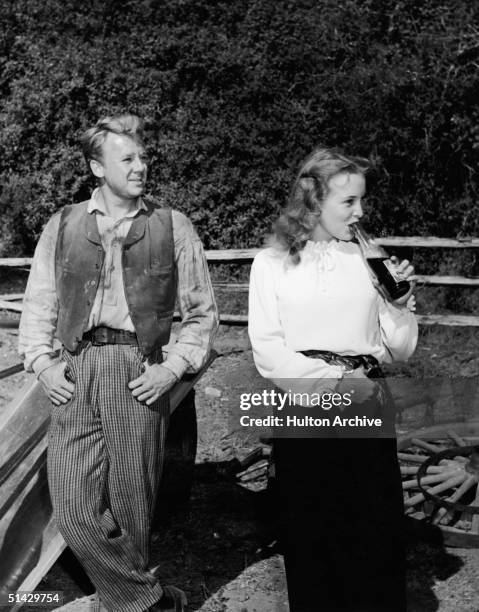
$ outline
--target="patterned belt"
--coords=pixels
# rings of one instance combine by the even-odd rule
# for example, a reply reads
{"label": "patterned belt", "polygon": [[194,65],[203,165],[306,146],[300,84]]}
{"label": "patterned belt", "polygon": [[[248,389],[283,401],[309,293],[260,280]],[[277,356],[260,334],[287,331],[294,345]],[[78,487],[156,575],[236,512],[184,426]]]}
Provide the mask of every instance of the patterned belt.
{"label": "patterned belt", "polygon": [[322,359],[331,365],[342,365],[349,369],[356,369],[363,366],[368,376],[372,377],[381,376],[381,371],[377,359],[370,355],[364,355],[344,356],[329,351],[311,350],[304,351],[298,351],[306,356],[311,358]]}
{"label": "patterned belt", "polygon": [[115,344],[138,345],[137,335],[135,333],[128,331],[115,329],[104,326],[99,326],[89,330],[83,334],[82,340],[90,341],[95,346],[106,344]]}

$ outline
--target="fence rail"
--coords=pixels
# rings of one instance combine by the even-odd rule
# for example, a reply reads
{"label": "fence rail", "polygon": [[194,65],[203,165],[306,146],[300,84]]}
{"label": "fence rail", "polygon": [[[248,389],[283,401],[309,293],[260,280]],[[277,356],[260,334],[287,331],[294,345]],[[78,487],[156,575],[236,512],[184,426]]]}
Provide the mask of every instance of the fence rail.
{"label": "fence rail", "polygon": [[[411,237],[393,236],[389,237],[377,238],[376,242],[385,247],[472,249],[479,249],[479,238],[473,237],[465,237],[457,239],[426,236],[415,236]],[[229,249],[227,250],[206,250],[206,257],[209,263],[216,264],[249,264],[261,249]],[[417,275],[417,285],[468,288],[479,288],[479,278],[456,275]],[[479,316],[467,315],[436,315],[418,315],[419,323],[426,325],[479,326]],[[4,309],[21,312],[22,304],[15,301],[22,299],[22,294],[0,295],[0,309]],[[28,268],[31,264],[33,258],[0,258],[0,267],[21,268]],[[230,292],[245,292],[249,289],[247,283],[230,283],[218,282],[212,284],[217,289]],[[247,315],[223,314],[219,317],[222,323],[234,325],[245,325],[247,321]],[[3,326],[0,320],[0,327]]]}
{"label": "fence rail", "polygon": [[[382,237],[375,239],[376,243],[385,247],[416,248],[433,248],[472,249],[479,248],[479,238],[473,237],[465,237],[457,239],[428,236],[414,236],[410,237],[396,236]],[[206,250],[206,256],[209,261],[219,263],[229,263],[251,261],[260,250],[258,247],[253,249],[236,249],[214,250]],[[27,267],[31,265],[32,258],[0,258],[0,266],[17,267]]]}

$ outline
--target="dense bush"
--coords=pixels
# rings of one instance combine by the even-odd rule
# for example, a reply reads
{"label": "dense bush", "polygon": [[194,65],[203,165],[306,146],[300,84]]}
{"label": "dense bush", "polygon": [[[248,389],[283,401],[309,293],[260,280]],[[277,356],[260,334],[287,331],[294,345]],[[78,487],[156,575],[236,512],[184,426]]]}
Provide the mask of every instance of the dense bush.
{"label": "dense bush", "polygon": [[130,110],[146,118],[151,164],[149,190],[191,216],[209,248],[259,246],[285,199],[298,162],[318,143],[341,146],[350,152],[374,157],[379,164],[370,186],[369,226],[376,232],[452,236],[463,233],[479,234],[479,216],[477,212],[479,129],[477,62],[479,52],[476,24],[479,7],[468,0],[447,3],[436,0],[216,0],[65,0],[12,0],[3,4],[0,43],[0,177],[0,208],[4,228],[0,243],[1,255],[30,254],[42,224],[55,208],[87,197],[92,184],[80,157],[78,135],[102,114]]}

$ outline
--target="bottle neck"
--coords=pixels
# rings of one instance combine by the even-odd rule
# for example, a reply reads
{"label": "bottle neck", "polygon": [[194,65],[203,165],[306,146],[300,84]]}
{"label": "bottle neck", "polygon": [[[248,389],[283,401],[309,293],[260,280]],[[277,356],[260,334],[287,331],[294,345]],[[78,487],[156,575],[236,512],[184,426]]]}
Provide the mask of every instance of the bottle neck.
{"label": "bottle neck", "polygon": [[351,226],[354,235],[356,239],[365,258],[380,258],[384,259],[388,257],[388,256],[384,249],[374,241],[361,226],[359,223],[356,223]]}

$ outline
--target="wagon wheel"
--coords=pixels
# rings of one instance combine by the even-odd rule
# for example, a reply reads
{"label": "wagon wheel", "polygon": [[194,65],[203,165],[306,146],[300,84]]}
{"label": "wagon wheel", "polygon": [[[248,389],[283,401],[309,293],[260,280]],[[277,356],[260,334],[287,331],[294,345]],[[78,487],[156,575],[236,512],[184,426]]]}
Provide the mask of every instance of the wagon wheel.
{"label": "wagon wheel", "polygon": [[403,483],[405,513],[410,517],[436,525],[442,530],[445,545],[469,548],[479,548],[479,420],[468,423],[456,423],[425,428],[398,439],[398,455]]}

